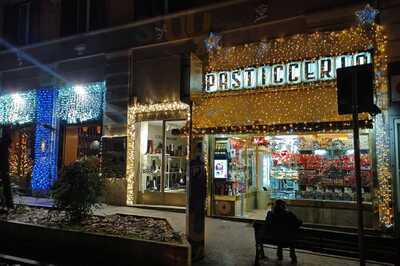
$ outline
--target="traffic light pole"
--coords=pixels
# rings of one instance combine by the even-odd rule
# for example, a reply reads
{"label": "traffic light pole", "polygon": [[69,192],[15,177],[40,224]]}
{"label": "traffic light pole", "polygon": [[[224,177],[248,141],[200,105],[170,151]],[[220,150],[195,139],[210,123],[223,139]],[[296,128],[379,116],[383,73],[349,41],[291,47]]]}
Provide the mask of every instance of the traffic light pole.
{"label": "traffic light pole", "polygon": [[[354,160],[356,183],[357,201],[358,223],[358,236],[359,256],[360,266],[365,266],[366,264],[365,260],[364,239],[363,209],[362,186],[361,174],[360,165],[360,150],[359,131],[358,108],[358,102],[357,77],[354,76],[352,86],[352,103],[353,111],[352,115],[353,125]],[[352,74],[357,76],[357,71]]]}

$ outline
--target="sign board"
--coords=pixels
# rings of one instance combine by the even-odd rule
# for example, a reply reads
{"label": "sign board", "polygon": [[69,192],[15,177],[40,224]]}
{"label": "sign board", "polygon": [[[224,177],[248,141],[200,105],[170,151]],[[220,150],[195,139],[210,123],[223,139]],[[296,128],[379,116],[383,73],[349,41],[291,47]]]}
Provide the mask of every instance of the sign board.
{"label": "sign board", "polygon": [[340,68],[371,63],[372,59],[371,52],[367,51],[366,52],[328,57],[323,57],[313,60],[294,61],[283,64],[265,65],[257,67],[249,67],[242,69],[238,69],[230,71],[225,71],[206,73],[205,78],[205,91],[210,92],[245,89],[253,89],[258,87],[277,86],[310,82],[332,80],[336,78],[336,70]]}

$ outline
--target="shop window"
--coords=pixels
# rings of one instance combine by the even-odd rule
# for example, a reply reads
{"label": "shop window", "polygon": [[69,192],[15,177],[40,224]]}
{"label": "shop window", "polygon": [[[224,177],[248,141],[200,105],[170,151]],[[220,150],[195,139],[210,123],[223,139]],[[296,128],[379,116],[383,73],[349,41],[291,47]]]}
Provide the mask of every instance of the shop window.
{"label": "shop window", "polygon": [[141,165],[140,170],[142,185],[142,191],[161,191],[161,177],[162,173],[161,171],[163,148],[163,121],[151,121],[149,122],[142,122],[140,127],[141,129],[140,133],[140,138],[141,142],[140,145]]}
{"label": "shop window", "polygon": [[165,154],[164,167],[165,171],[164,180],[164,192],[184,192],[186,188],[186,171],[187,163],[186,159],[187,155],[187,137],[173,133],[185,126],[185,121],[165,121]]}
{"label": "shop window", "polygon": [[185,125],[185,121],[148,121],[140,123],[140,165],[141,187],[141,191],[154,192],[184,192],[186,188],[187,150],[187,137],[177,134],[177,130],[181,128]]}
{"label": "shop window", "polygon": [[[356,182],[354,172],[354,161],[353,138],[351,133],[340,133],[332,134],[325,133],[319,134],[260,136],[233,136],[221,138],[216,138],[213,161],[214,192],[217,201],[220,196],[244,196],[246,202],[229,207],[239,209],[240,213],[264,206],[267,198],[294,199],[344,201],[352,202],[356,200]],[[373,173],[372,160],[369,145],[369,137],[368,132],[360,133],[362,189],[364,201],[368,202],[372,201],[373,179]],[[269,197],[258,197],[263,193],[267,193]],[[253,193],[257,191],[257,196]],[[221,199],[226,201],[226,197]]]}

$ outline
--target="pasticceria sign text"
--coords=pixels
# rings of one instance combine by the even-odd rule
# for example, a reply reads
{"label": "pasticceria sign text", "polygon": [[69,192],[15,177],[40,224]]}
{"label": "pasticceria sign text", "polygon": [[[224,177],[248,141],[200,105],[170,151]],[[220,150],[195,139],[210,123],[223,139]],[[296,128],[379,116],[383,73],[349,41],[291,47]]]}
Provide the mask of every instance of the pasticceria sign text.
{"label": "pasticceria sign text", "polygon": [[322,57],[316,60],[307,60],[290,62],[286,64],[265,65],[258,67],[250,67],[229,71],[212,72],[205,75],[205,92],[211,92],[241,89],[249,89],[258,87],[275,86],[290,84],[297,84],[303,82],[310,82],[322,80],[331,80],[336,78],[336,69],[356,65],[371,63],[372,57],[369,51],[352,54],[344,55],[333,57]]}

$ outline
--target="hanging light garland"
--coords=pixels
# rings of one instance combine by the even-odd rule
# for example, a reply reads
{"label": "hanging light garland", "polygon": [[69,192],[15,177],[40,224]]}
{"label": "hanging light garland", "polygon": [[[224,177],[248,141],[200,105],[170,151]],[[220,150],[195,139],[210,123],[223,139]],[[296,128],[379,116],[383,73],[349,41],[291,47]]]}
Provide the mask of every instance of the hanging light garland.
{"label": "hanging light garland", "polygon": [[95,120],[97,120],[102,117],[106,87],[105,86],[105,82],[98,82],[85,85],[80,85],[69,87],[61,88],[58,93],[56,116],[69,124],[80,123]]}
{"label": "hanging light garland", "polygon": [[33,122],[35,117],[36,95],[34,91],[27,91],[29,92],[10,94],[0,96],[0,125],[12,124],[13,125],[19,124],[20,125]]}

